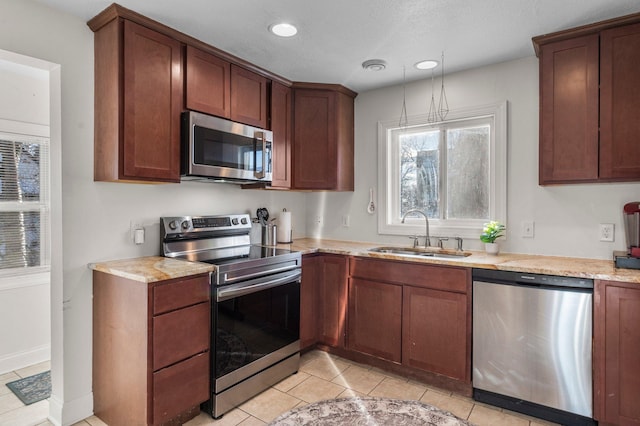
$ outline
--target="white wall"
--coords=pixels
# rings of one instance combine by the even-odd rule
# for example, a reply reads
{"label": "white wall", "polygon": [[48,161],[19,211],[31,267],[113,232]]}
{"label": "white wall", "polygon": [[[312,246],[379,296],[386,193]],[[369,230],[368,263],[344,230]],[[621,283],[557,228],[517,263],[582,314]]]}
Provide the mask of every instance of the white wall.
{"label": "white wall", "polygon": [[[0,374],[50,359],[51,326],[50,315],[50,281],[48,272],[18,276],[0,276],[0,354]],[[23,58],[10,52],[0,51],[0,130],[19,132],[35,124],[38,132],[49,127],[49,77],[48,72],[23,63]]]}
{"label": "white wall", "polygon": [[[538,59],[534,56],[526,58],[445,76],[446,91],[450,109],[470,107],[508,100],[508,185],[507,240],[502,243],[502,250],[508,252],[610,259],[613,251],[625,248],[622,208],[626,202],[640,199],[640,183],[614,184],[590,184],[538,187]],[[329,238],[379,242],[408,243],[406,237],[381,235],[377,234],[377,218],[366,213],[369,186],[377,189],[377,122],[399,118],[402,102],[402,86],[394,86],[362,93],[356,98],[355,193],[313,194],[309,196],[307,221],[309,234]],[[407,109],[409,116],[427,114],[432,82],[428,79],[407,84]],[[599,223],[615,223],[615,243],[599,242]],[[520,234],[522,221],[535,221],[535,238],[522,238]],[[479,240],[465,240],[465,249],[482,249]],[[323,215],[325,221],[320,228],[313,224],[313,217],[317,214]],[[341,225],[341,216],[350,215],[350,227],[346,228]]]}
{"label": "white wall", "polygon": [[[62,267],[61,279],[52,278],[52,294],[61,289],[62,297],[52,297],[53,332],[52,351],[53,405],[54,422],[69,424],[92,414],[92,330],[92,279],[87,264],[95,261],[159,254],[159,217],[165,215],[252,212],[263,206],[275,213],[285,207],[294,213],[294,236],[305,235],[305,194],[276,191],[247,191],[231,185],[190,182],[170,185],[117,184],[93,182],[93,34],[82,20],[43,6],[31,0],[0,0],[0,48],[60,64],[62,111],[62,160],[61,169],[51,171],[62,174],[62,233],[53,229],[53,237],[62,236],[62,253],[53,253],[54,261],[63,262],[51,268]],[[136,246],[127,238],[131,219],[142,221],[146,229],[147,240],[143,246]],[[60,324],[55,320],[58,310],[61,316]],[[62,372],[58,381],[56,371]],[[61,243],[57,237],[53,245]]]}

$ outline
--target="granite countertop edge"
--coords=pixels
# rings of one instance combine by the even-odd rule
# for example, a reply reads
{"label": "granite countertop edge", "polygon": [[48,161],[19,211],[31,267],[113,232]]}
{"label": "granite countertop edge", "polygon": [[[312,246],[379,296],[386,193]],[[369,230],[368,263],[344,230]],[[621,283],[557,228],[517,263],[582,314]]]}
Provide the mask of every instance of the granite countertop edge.
{"label": "granite countertop edge", "polygon": [[[566,276],[640,284],[640,270],[615,268],[613,260],[505,253],[497,255],[489,255],[481,251],[468,251],[471,255],[458,259],[428,258],[409,258],[399,255],[370,252],[370,248],[381,246],[395,246],[391,244],[386,244],[324,239],[303,238],[288,244],[279,244],[275,247],[297,251],[305,255],[318,253],[357,256],[445,266],[453,266]],[[88,267],[93,270],[108,273],[129,279],[149,283],[203,273],[215,272],[215,265],[154,256],[92,263]]]}

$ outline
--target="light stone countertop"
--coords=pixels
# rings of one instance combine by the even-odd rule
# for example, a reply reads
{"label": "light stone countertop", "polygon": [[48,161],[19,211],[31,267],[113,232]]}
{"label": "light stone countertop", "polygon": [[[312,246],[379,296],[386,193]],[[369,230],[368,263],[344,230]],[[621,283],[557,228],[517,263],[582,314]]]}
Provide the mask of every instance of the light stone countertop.
{"label": "light stone countertop", "polygon": [[[278,244],[277,247],[302,252],[302,254],[320,253],[359,256],[383,259],[406,261],[428,264],[456,266],[566,276],[636,283],[640,283],[640,270],[624,269],[615,269],[613,260],[608,260],[502,253],[498,255],[489,255],[481,251],[468,251],[472,255],[462,258],[449,259],[424,257],[407,257],[393,254],[369,252],[368,249],[381,246],[395,246],[391,244],[370,243],[308,238],[294,240],[292,244]],[[215,271],[215,266],[203,263],[186,261],[155,256],[95,263],[88,265],[91,269],[146,283]]]}
{"label": "light stone countertop", "polygon": [[107,273],[140,282],[148,283],[199,274],[211,272],[215,270],[215,266],[209,264],[198,262],[192,262],[157,256],[145,257],[119,260],[100,262],[89,264],[89,268],[93,270]]}
{"label": "light stone countertop", "polygon": [[306,238],[295,240],[290,244],[279,244],[277,247],[300,251],[304,254],[308,254],[316,252],[369,257],[383,259],[400,260],[430,264],[435,264],[532,273],[562,276],[567,276],[605,280],[640,283],[640,270],[614,268],[613,257],[609,260],[533,255],[502,253],[495,255],[489,255],[482,251],[468,251],[472,255],[462,258],[450,259],[423,257],[410,258],[400,255],[382,253],[368,252],[369,248],[384,246],[396,246],[392,244],[370,243],[319,239]]}

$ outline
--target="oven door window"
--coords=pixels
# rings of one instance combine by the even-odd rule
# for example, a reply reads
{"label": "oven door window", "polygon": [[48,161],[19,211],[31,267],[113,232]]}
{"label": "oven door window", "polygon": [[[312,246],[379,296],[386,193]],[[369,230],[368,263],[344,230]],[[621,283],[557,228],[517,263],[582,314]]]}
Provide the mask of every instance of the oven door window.
{"label": "oven door window", "polygon": [[299,300],[300,296],[299,281],[291,283],[216,303],[215,316],[214,322],[216,331],[215,346],[215,377],[219,378],[231,372],[299,340]]}
{"label": "oven door window", "polygon": [[262,143],[255,138],[198,126],[194,126],[194,148],[193,157],[194,164],[240,170],[256,173],[271,173],[271,142],[267,141],[264,151]]}

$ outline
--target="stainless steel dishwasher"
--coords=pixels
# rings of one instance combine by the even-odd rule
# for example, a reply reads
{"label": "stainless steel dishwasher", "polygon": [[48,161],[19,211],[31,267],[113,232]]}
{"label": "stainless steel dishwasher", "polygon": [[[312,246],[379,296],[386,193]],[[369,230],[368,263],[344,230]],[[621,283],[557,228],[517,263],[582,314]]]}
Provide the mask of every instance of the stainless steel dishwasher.
{"label": "stainless steel dishwasher", "polygon": [[473,269],[473,395],[476,400],[566,425],[581,425],[594,424],[592,405],[592,315],[593,281],[588,279],[477,269]]}

